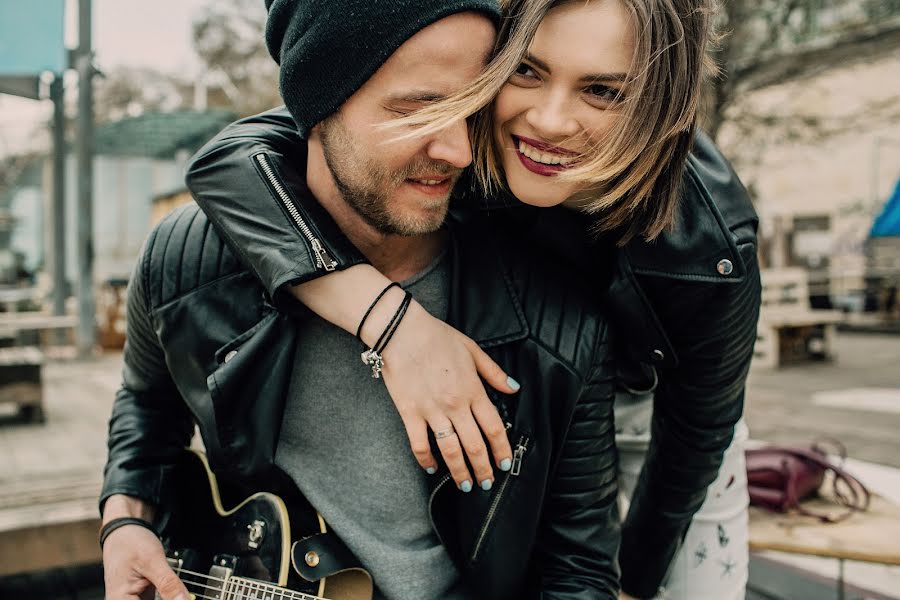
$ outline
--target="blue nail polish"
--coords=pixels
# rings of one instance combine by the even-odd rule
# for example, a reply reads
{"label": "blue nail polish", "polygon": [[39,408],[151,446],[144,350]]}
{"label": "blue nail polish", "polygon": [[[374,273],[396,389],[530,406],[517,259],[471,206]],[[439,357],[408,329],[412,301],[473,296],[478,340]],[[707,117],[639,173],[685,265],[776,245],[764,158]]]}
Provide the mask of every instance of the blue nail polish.
{"label": "blue nail polish", "polygon": [[485,491],[487,491],[491,489],[493,484],[492,480],[488,479],[486,479],[481,482],[481,488]]}
{"label": "blue nail polish", "polygon": [[519,391],[521,387],[521,386],[513,377],[509,376],[508,375],[507,383],[510,388],[514,391]]}
{"label": "blue nail polish", "polygon": [[499,467],[502,471],[507,472],[511,469],[512,463],[511,459],[509,458],[505,458],[501,460]]}
{"label": "blue nail polish", "polygon": [[436,468],[432,467],[428,467],[427,469],[426,467],[426,473],[430,475],[432,475],[436,473]]}
{"label": "blue nail polish", "polygon": [[469,493],[472,489],[472,485],[471,481],[467,480],[460,484],[460,490],[464,492],[465,493]]}

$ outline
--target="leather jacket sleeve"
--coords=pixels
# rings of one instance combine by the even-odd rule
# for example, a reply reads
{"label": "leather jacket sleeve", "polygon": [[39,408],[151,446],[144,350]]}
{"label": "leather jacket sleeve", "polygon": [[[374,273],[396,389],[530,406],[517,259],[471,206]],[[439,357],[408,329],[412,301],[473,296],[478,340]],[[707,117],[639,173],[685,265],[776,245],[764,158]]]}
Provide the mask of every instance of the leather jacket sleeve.
{"label": "leather jacket sleeve", "polygon": [[639,598],[653,597],[663,580],[695,513],[703,503],[707,489],[718,473],[725,450],[731,442],[735,425],[743,412],[745,384],[755,341],[760,289],[755,244],[751,244],[743,251],[747,272],[746,281],[739,285],[698,284],[668,280],[644,281],[644,287],[679,356],[679,367],[661,371],[655,396],[650,447],[624,524],[621,558],[623,591]]}
{"label": "leather jacket sleeve", "polygon": [[195,153],[186,170],[186,183],[194,198],[234,253],[261,281],[272,298],[277,300],[276,292],[285,284],[298,284],[339,269],[366,262],[365,258],[346,238],[328,214],[308,192],[305,185],[306,142],[298,136],[294,122],[285,108],[281,107],[232,123]]}
{"label": "leather jacket sleeve", "polygon": [[108,442],[108,455],[100,501],[101,515],[105,499],[114,494],[125,494],[139,498],[156,506],[160,504],[163,484],[168,468],[190,443],[194,427],[193,419],[171,378],[162,349],[156,335],[146,289],[146,256],[143,252],[130,279],[127,300],[127,340],[124,351],[123,383],[116,395],[109,423]]}
{"label": "leather jacket sleeve", "polygon": [[576,405],[565,442],[548,491],[545,514],[553,516],[543,523],[538,539],[534,560],[541,570],[541,598],[557,600],[592,600],[600,598],[614,600],[618,598],[619,572],[617,561],[620,533],[620,521],[617,502],[617,460],[613,411],[615,370],[613,366],[606,329],[596,353],[597,358]]}
{"label": "leather jacket sleeve", "polygon": [[655,394],[650,447],[623,526],[623,539],[620,557],[623,591],[638,598],[651,598],[657,593],[694,515],[704,501],[707,489],[717,475],[724,452],[732,440],[735,425],[743,412],[744,390],[755,341],[760,301],[760,285],[754,233],[748,225],[738,245],[746,270],[745,280],[739,284],[728,285],[646,277],[641,279],[641,285],[679,358],[679,366],[659,371],[659,387]]}

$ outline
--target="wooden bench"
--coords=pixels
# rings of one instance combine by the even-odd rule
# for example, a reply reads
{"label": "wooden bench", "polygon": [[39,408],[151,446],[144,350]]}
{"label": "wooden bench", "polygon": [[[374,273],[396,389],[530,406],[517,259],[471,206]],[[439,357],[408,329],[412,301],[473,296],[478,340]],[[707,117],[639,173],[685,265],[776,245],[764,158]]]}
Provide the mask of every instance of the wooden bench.
{"label": "wooden bench", "polygon": [[[7,314],[0,313],[0,338],[14,338],[18,344],[39,342],[42,346],[53,345],[55,341],[53,332],[61,332],[58,336],[74,344],[74,333],[78,323],[78,317],[74,315],[52,315],[40,312],[30,311]],[[37,340],[22,340],[24,332],[37,332],[38,336]]]}
{"label": "wooden bench", "polygon": [[0,576],[42,571],[59,567],[96,563],[102,560],[97,538],[99,528],[98,503],[101,482],[99,469],[88,472],[36,477],[24,480],[0,481],[0,557]]}
{"label": "wooden bench", "polygon": [[15,406],[21,419],[31,422],[44,422],[43,393],[41,371],[43,363],[43,355],[40,350],[34,347],[11,347],[9,348],[0,348],[0,404],[11,404]]}
{"label": "wooden bench", "polygon": [[[844,598],[844,562],[848,560],[896,566],[900,566],[900,507],[884,498],[873,494],[870,506],[866,512],[856,513],[845,520],[837,523],[824,523],[817,518],[798,514],[777,514],[755,506],[749,508],[749,546],[752,551],[775,551],[801,555],[836,559],[838,563],[837,598]],[[816,498],[802,502],[803,507],[815,512],[839,514],[842,510],[826,499]]]}
{"label": "wooden bench", "polygon": [[836,327],[843,319],[841,311],[812,309],[809,300],[808,274],[801,267],[800,268],[768,269],[762,271],[762,302],[753,362],[754,366],[776,368],[785,364],[812,359],[833,359],[833,343]]}

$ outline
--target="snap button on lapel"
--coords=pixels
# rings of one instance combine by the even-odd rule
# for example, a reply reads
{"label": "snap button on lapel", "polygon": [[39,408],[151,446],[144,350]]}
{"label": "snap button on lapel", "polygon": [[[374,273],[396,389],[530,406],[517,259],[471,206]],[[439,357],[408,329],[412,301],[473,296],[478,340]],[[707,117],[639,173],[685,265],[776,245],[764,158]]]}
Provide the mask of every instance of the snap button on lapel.
{"label": "snap button on lapel", "polygon": [[717,264],[717,272],[721,275],[725,276],[729,275],[733,272],[734,268],[733,263],[727,259],[722,259]]}
{"label": "snap button on lapel", "polygon": [[658,349],[654,349],[652,353],[653,354],[653,358],[656,362],[660,362],[664,360],[665,359],[665,355],[662,351]]}
{"label": "snap button on lapel", "polygon": [[231,361],[237,354],[237,350],[232,350],[228,352],[224,358],[224,362],[227,363]]}
{"label": "snap button on lapel", "polygon": [[318,554],[314,551],[310,551],[305,554],[304,559],[307,565],[314,568],[319,564],[320,558]]}

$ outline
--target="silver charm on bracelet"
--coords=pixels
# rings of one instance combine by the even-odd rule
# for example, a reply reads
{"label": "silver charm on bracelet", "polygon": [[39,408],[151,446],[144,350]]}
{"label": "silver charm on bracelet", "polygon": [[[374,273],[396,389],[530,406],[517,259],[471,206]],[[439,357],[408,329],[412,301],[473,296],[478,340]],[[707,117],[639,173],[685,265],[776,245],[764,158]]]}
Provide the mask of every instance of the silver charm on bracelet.
{"label": "silver charm on bracelet", "polygon": [[382,356],[373,349],[369,349],[361,353],[361,359],[363,363],[370,366],[372,371],[372,378],[379,379],[381,378],[381,372],[383,371],[384,363]]}

